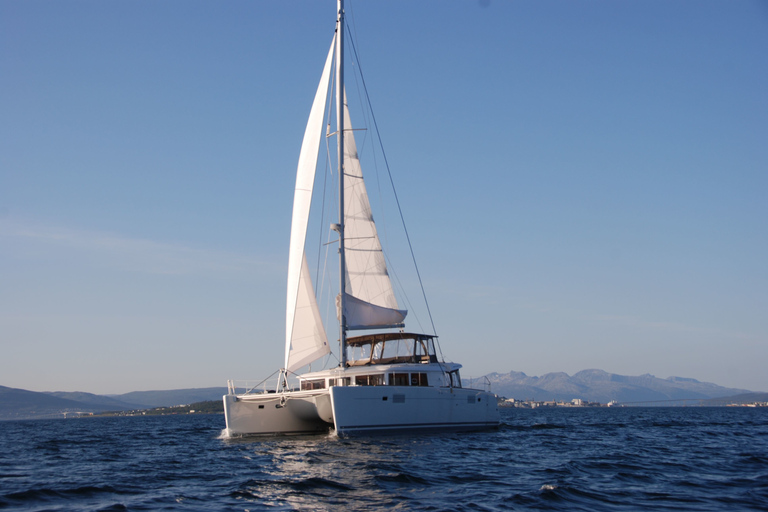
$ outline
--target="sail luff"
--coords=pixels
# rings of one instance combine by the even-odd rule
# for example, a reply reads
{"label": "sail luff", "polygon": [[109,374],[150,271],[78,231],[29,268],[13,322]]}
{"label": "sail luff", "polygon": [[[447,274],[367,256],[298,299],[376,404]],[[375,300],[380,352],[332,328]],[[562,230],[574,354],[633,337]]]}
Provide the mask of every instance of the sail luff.
{"label": "sail luff", "polygon": [[[307,344],[315,347],[319,358],[327,352],[327,341],[322,323],[318,329],[310,329],[319,335],[315,338],[302,338],[300,345],[295,347],[294,331],[298,321],[303,324],[316,322],[320,317],[313,292],[311,298],[303,296],[307,294],[307,287],[302,281],[302,268],[305,264],[305,254],[304,250],[318,154],[321,140],[324,115],[335,45],[335,37],[331,45],[310,113],[299,157],[294,197],[289,255],[286,312],[285,368],[294,367],[291,363],[292,349],[305,354]],[[297,309],[299,302],[308,306],[309,310],[305,308]],[[303,313],[297,318],[298,311]],[[303,359],[308,357],[306,353]],[[311,292],[311,282],[309,288]]]}

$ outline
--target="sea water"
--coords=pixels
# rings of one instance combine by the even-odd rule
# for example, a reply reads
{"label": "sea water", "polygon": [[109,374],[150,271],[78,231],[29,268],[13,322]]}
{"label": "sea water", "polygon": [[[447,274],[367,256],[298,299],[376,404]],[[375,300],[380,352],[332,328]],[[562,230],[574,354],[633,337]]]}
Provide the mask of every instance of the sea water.
{"label": "sea water", "polygon": [[768,510],[768,408],[556,408],[548,409],[502,409],[502,428],[490,432],[429,434],[343,439],[332,436],[223,439],[223,415],[116,417],[0,422],[0,510],[252,510],[406,510],[411,511],[468,510]]}

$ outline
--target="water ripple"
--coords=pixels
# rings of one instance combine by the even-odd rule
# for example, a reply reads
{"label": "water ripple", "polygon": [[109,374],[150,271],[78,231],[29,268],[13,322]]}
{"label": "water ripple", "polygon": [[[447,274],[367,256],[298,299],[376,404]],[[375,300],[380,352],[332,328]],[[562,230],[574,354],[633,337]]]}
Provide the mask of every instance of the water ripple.
{"label": "water ripple", "polygon": [[480,511],[521,510],[765,510],[768,497],[768,410],[723,408],[503,410],[503,426],[493,432],[347,439],[327,436],[222,439],[222,416],[189,416],[0,422],[0,510],[336,510]]}

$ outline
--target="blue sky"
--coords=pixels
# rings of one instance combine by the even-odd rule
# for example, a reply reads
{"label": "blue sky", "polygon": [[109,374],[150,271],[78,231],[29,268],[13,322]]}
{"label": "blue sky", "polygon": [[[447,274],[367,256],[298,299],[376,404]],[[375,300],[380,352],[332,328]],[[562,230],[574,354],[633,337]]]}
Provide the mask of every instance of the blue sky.
{"label": "blue sky", "polygon": [[[733,387],[768,391],[768,143],[768,6],[760,1],[434,1],[349,2],[367,82],[446,358],[464,364],[464,377],[516,370],[530,375],[595,368],[622,374],[690,377]],[[101,393],[225,385],[226,380],[264,378],[282,363],[288,233],[296,162],[308,112],[334,26],[335,1],[232,1],[0,2],[0,385],[36,390],[78,390]]]}

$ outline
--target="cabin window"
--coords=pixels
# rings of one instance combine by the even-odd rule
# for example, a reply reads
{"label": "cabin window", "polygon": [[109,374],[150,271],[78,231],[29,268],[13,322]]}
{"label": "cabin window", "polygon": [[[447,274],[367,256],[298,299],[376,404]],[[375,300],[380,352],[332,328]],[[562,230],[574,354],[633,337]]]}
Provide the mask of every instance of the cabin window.
{"label": "cabin window", "polygon": [[301,381],[301,390],[309,390],[326,389],[326,381],[323,379],[318,379],[316,380],[309,380]]}
{"label": "cabin window", "polygon": [[367,335],[348,339],[347,352],[347,366],[361,366],[373,364],[411,363],[424,363],[437,362],[434,339],[430,337],[397,333],[386,333],[382,335]]}
{"label": "cabin window", "polygon": [[428,386],[428,379],[426,373],[412,373],[410,379],[411,386]]}
{"label": "cabin window", "polygon": [[414,341],[411,339],[394,339],[389,341],[382,347],[381,360],[384,363],[398,361],[409,361],[413,354],[413,345]]}
{"label": "cabin window", "polygon": [[389,385],[398,386],[409,386],[409,375],[406,373],[389,373]]}
{"label": "cabin window", "polygon": [[384,384],[384,375],[380,374],[376,375],[359,375],[355,377],[355,384],[358,386],[379,386]]}
{"label": "cabin window", "polygon": [[348,358],[350,363],[355,362],[359,364],[369,363],[371,359],[372,352],[372,348],[371,344],[364,344],[362,345],[348,347]]}
{"label": "cabin window", "polygon": [[423,363],[437,362],[437,357],[435,352],[434,343],[431,338],[426,338],[424,339],[419,339],[414,346],[414,351],[415,361]]}
{"label": "cabin window", "polygon": [[385,346],[385,342],[377,342],[373,345],[371,357],[373,361],[378,361],[382,359]]}
{"label": "cabin window", "polygon": [[458,369],[453,371],[449,372],[448,375],[450,379],[450,386],[453,387],[460,388],[462,387]]}

